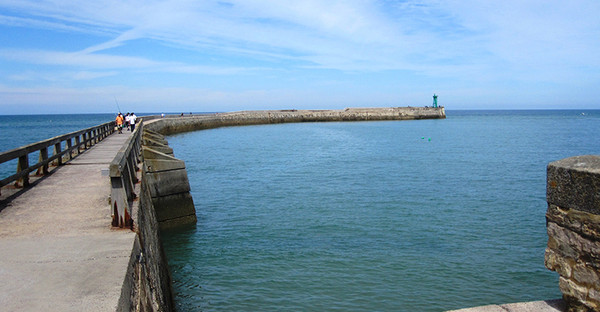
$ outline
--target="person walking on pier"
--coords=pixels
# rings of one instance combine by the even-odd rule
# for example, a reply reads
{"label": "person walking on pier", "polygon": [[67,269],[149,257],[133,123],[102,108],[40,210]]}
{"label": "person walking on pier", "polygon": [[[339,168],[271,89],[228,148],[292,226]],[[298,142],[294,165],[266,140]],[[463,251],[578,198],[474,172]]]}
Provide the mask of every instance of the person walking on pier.
{"label": "person walking on pier", "polygon": [[130,123],[131,131],[132,133],[135,129],[135,127],[137,116],[135,115],[136,114],[132,112],[130,115],[129,119]]}
{"label": "person walking on pier", "polygon": [[125,126],[123,127],[127,127],[128,132],[130,129],[130,114],[129,112],[124,116],[124,120]]}
{"label": "person walking on pier", "polygon": [[124,119],[121,113],[119,112],[117,117],[116,118],[116,122],[118,130],[118,133],[121,134],[122,132],[123,125]]}

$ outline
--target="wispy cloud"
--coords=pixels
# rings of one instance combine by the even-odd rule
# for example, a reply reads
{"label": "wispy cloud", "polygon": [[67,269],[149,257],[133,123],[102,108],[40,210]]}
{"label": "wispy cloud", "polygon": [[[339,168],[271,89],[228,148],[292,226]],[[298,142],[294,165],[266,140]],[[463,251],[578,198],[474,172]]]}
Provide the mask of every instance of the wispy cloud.
{"label": "wispy cloud", "polygon": [[71,1],[37,1],[21,0],[8,6],[14,9],[27,10],[32,16],[26,20],[4,17],[16,23],[30,22],[36,16],[44,16],[49,21],[37,21],[38,26],[66,30],[83,25],[121,31],[114,38],[82,50],[81,54],[89,54],[121,46],[134,39],[147,38],[198,50],[263,57],[299,60],[305,65],[346,70],[417,69],[450,64],[468,64],[493,61],[520,64],[533,61],[545,65],[561,56],[579,54],[579,58],[597,63],[597,58],[590,57],[597,52],[585,49],[591,39],[587,34],[597,34],[598,24],[593,15],[600,7],[597,1],[578,1],[566,3],[559,1],[510,1],[498,3],[475,1],[411,1],[393,2],[360,0],[340,1],[324,1],[310,0],[294,2],[248,0],[242,1],[192,1],[178,0],[155,2],[117,1],[104,1],[100,4]]}
{"label": "wispy cloud", "polygon": [[[56,76],[65,80],[84,81],[110,77],[121,78],[118,83],[144,81],[147,73],[182,75],[178,79],[185,85],[193,75],[202,86],[207,80],[198,79],[196,75],[229,76],[231,80],[222,85],[238,84],[241,75],[256,75],[253,83],[273,74],[280,78],[290,74],[328,81],[341,78],[363,83],[358,75],[380,75],[371,82],[374,90],[396,75],[399,90],[435,87],[462,88],[457,94],[496,88],[502,93],[521,92],[531,86],[538,95],[550,86],[566,94],[600,81],[600,44],[597,39],[600,35],[600,2],[595,0],[547,1],[536,0],[491,2],[471,0],[416,0],[394,1],[368,0],[315,0],[293,1],[261,0],[168,0],[162,1],[110,0],[95,2],[64,0],[0,0],[0,25],[14,29],[37,29],[64,34],[89,35],[89,39],[75,44],[36,46],[13,46],[0,48],[0,61],[25,65],[5,74],[0,83],[34,76],[26,64],[41,65],[37,72],[60,71]],[[264,85],[255,90],[276,90],[280,87]]]}
{"label": "wispy cloud", "polygon": [[88,68],[99,68],[103,69],[118,68],[143,68],[155,66],[161,64],[158,62],[139,57],[133,57],[116,55],[100,54],[94,54],[74,52],[65,52],[34,50],[12,49],[0,49],[0,58],[15,61],[37,64],[61,66],[68,66]]}
{"label": "wispy cloud", "polygon": [[74,81],[72,80],[78,81],[93,80],[99,78],[109,77],[113,76],[118,75],[118,71],[81,71],[71,72],[67,71],[59,73],[55,72],[26,71],[24,72],[13,74],[8,77],[9,80],[21,82],[42,81],[55,82]]}

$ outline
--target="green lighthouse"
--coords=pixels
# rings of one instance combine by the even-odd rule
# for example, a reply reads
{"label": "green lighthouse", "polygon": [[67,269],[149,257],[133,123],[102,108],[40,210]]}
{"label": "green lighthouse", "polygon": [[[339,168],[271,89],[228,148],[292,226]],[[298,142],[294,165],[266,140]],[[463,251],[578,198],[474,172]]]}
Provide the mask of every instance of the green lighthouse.
{"label": "green lighthouse", "polygon": [[438,97],[435,93],[433,96],[433,107],[436,108],[438,107],[437,99]]}

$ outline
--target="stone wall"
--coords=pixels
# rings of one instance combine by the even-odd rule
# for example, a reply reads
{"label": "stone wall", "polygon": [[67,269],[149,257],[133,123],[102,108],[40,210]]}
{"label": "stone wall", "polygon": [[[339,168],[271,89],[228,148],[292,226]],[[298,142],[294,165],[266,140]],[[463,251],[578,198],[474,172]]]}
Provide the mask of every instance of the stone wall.
{"label": "stone wall", "polygon": [[174,311],[174,304],[171,286],[171,278],[166,257],[160,237],[159,224],[148,186],[147,176],[142,170],[141,182],[138,186],[139,199],[133,207],[135,220],[134,225],[137,236],[131,254],[126,277],[121,290],[121,295],[116,311]]}
{"label": "stone wall", "polygon": [[142,143],[142,153],[144,161],[143,169],[146,185],[156,213],[157,220],[161,229],[178,225],[196,223],[196,213],[192,197],[190,193],[190,186],[184,161],[178,159],[172,156],[173,154],[172,149],[168,146],[163,136],[144,128]]}
{"label": "stone wall", "polygon": [[138,237],[132,251],[128,274],[122,289],[122,293],[117,311],[173,311],[174,307],[171,278],[160,237],[160,229],[167,227],[196,222],[196,215],[184,162],[173,157],[173,151],[169,146],[163,135],[168,134],[226,126],[309,121],[394,120],[436,118],[445,118],[444,108],[391,108],[389,109],[347,109],[343,111],[264,111],[229,113],[168,118],[162,118],[145,121],[142,143],[142,155],[143,163],[138,208],[134,214],[137,218],[136,229]]}
{"label": "stone wall", "polygon": [[548,245],[545,255],[545,261],[546,267],[557,272],[560,276],[559,281],[559,286],[569,311],[600,311],[600,156],[577,156],[553,162],[548,165],[547,172],[547,194],[548,208],[546,216],[548,236]]}
{"label": "stone wall", "polygon": [[160,230],[168,227],[196,222],[196,215],[184,162],[173,157],[173,152],[162,135],[144,129],[142,137],[142,162],[140,183],[135,185],[138,198],[133,204],[134,228],[138,235],[133,246],[127,273],[122,289],[117,311],[174,311],[173,293],[171,287],[171,278],[166,257],[160,237]]}
{"label": "stone wall", "polygon": [[247,111],[190,116],[152,119],[146,124],[146,128],[158,133],[165,135],[228,126],[304,122],[351,121],[384,120],[400,120],[433,119],[446,118],[444,107],[392,107],[390,108],[347,108],[343,110],[278,110],[256,111]]}

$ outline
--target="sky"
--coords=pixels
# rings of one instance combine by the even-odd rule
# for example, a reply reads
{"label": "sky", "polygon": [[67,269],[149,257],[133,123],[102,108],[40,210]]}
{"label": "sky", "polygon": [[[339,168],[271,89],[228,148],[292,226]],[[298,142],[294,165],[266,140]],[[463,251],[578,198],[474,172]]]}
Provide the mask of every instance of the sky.
{"label": "sky", "polygon": [[174,113],[275,109],[340,109],[348,107],[431,106],[433,94],[438,94],[438,103],[450,109],[600,109],[600,0],[505,0],[501,1],[469,0],[345,0],[304,0],[298,1],[264,0],[112,0],[98,1],[52,0],[0,0],[0,114],[93,113],[135,112]]}

